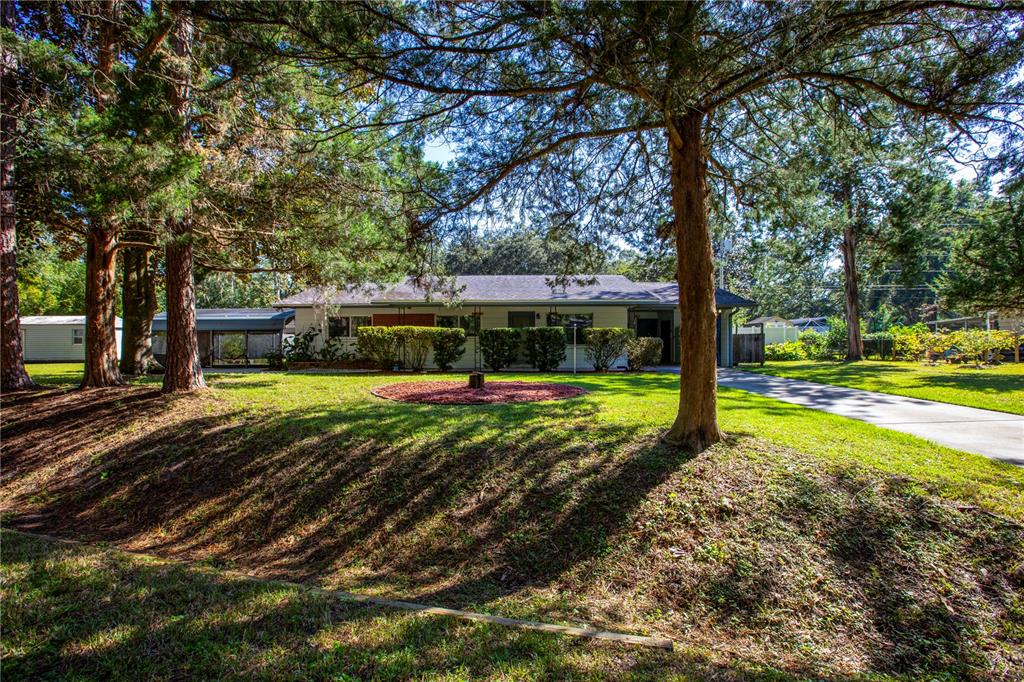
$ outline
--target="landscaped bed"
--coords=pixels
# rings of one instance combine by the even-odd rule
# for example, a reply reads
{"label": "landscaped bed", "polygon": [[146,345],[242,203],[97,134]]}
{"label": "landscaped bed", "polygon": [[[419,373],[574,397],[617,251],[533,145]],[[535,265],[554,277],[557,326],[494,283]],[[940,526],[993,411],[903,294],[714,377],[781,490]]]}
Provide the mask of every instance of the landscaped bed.
{"label": "landscaped bed", "polygon": [[463,405],[531,402],[571,398],[584,394],[586,390],[572,385],[535,382],[509,381],[487,381],[483,388],[470,388],[465,381],[416,381],[387,384],[373,389],[372,393],[379,397],[403,402],[439,404],[459,404]]}
{"label": "landscaped bed", "polygon": [[[675,652],[660,654],[505,634],[480,626],[371,615],[293,600],[291,591],[246,591],[102,559],[79,560],[47,547],[5,546],[4,650],[14,652],[22,676],[57,674],[220,677],[225,674],[220,652],[233,651],[233,674],[407,679],[436,677],[571,678],[646,676],[806,678],[1021,679],[1023,660],[1024,470],[857,422],[733,390],[720,391],[719,415],[728,440],[695,457],[659,441],[678,403],[678,378],[666,375],[580,375],[571,381],[588,393],[563,402],[439,407],[372,399],[376,386],[422,383],[423,377],[387,375],[220,374],[207,377],[212,389],[195,395],[165,396],[152,378],[126,388],[67,391],[77,378],[69,369],[32,368],[31,373],[61,387],[40,394],[4,396],[4,462],[2,500],[5,526],[92,541],[340,589],[509,616],[669,637],[680,645]],[[515,382],[550,381],[550,376],[509,375]],[[480,654],[456,667],[467,648]],[[157,652],[153,665],[136,652]]]}

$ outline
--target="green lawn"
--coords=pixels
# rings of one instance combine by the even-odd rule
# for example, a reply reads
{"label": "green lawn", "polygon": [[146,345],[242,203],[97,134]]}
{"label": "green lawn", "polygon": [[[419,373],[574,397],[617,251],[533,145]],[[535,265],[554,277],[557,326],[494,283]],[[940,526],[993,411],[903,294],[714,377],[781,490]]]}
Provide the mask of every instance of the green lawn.
{"label": "green lawn", "polygon": [[[591,623],[608,629],[670,636],[689,650],[661,656],[440,621],[425,628],[453,628],[472,640],[465,670],[457,671],[458,655],[437,651],[444,637],[416,639],[407,614],[378,616],[387,644],[378,644],[375,624],[361,642],[347,629],[339,637],[363,656],[368,676],[387,677],[385,662],[404,656],[394,676],[495,677],[585,677],[596,670],[648,672],[663,665],[682,674],[705,665],[731,665],[743,679],[776,668],[801,677],[861,674],[966,677],[987,669],[1020,672],[1012,653],[1024,643],[1024,613],[1015,584],[1024,556],[1024,470],[857,422],[733,390],[720,393],[720,420],[730,439],[695,458],[657,441],[676,410],[677,378],[669,375],[503,375],[499,378],[568,382],[590,391],[568,401],[500,406],[424,406],[383,401],[369,394],[380,383],[420,380],[410,375],[209,374],[212,390],[189,396],[162,396],[155,377],[122,389],[4,397],[5,481],[1,506],[9,524],[70,537],[114,542],[121,546],[330,587],[552,622]],[[242,645],[238,670],[276,670],[290,661],[301,670],[308,654],[290,626],[280,628],[281,641]],[[54,386],[71,387],[77,380],[77,369],[34,366],[29,371]],[[212,638],[208,649],[174,637],[174,646],[194,647],[212,677],[223,670],[211,662],[226,640]],[[44,589],[25,599],[41,608],[40,619],[57,618]],[[248,638],[250,632],[213,615],[223,637]],[[65,648],[52,644],[48,661],[77,661]],[[142,617],[145,622],[179,623],[163,611]],[[494,649],[515,651],[514,665],[537,665],[522,672]],[[132,647],[101,648],[120,661]],[[136,643],[150,625],[127,625]],[[240,622],[264,622],[242,608]],[[349,670],[325,653],[331,671]],[[189,618],[173,628],[194,635]]]}
{"label": "green lawn", "polygon": [[978,369],[972,366],[942,364],[936,365],[908,362],[867,360],[856,363],[843,363],[820,361],[767,362],[764,366],[744,365],[741,369],[783,377],[836,385],[1024,415],[1024,363],[1011,363]]}

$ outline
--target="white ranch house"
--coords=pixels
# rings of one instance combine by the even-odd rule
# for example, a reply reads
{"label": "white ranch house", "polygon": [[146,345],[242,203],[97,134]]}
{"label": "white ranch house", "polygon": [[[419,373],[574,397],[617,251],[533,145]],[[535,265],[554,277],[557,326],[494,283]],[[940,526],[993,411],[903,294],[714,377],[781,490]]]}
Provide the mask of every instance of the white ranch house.
{"label": "white ranch house", "polygon": [[[541,275],[515,275],[511,276],[459,276],[455,278],[456,306],[448,306],[410,282],[386,287],[364,287],[353,291],[313,288],[277,302],[274,307],[295,309],[295,334],[301,334],[311,328],[319,331],[318,348],[329,338],[339,337],[346,348],[355,350],[356,330],[362,326],[410,325],[460,327],[467,331],[466,352],[455,367],[464,370],[482,367],[475,331],[482,328],[554,326],[567,327],[566,360],[559,369],[568,370],[573,366],[572,332],[567,328],[571,320],[582,326],[631,328],[638,336],[659,337],[664,340],[663,364],[678,363],[678,290],[675,282],[634,282],[621,275],[586,276],[594,284],[551,287],[552,277]],[[755,303],[719,288],[716,292],[719,366],[732,366],[732,313],[736,308],[751,306]],[[581,337],[576,350],[577,368],[589,370]]]}

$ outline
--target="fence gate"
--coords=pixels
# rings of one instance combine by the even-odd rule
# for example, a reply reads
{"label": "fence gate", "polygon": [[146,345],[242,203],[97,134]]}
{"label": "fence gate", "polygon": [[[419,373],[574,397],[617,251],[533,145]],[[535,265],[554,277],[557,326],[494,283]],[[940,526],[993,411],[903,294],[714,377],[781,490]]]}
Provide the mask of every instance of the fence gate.
{"label": "fence gate", "polygon": [[754,334],[733,334],[733,361],[736,363],[757,363],[764,364],[764,342],[765,338],[763,333],[758,333]]}

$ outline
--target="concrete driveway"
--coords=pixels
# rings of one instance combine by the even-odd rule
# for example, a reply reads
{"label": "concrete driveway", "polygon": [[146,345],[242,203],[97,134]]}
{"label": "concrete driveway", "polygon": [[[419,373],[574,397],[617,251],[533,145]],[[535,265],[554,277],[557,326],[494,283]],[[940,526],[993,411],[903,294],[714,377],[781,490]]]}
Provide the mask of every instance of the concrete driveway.
{"label": "concrete driveway", "polygon": [[718,378],[719,385],[739,389],[918,436],[942,445],[982,455],[1024,467],[1024,416],[894,395],[720,368]]}

